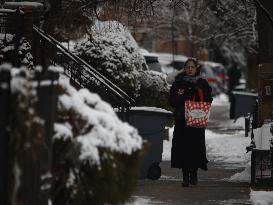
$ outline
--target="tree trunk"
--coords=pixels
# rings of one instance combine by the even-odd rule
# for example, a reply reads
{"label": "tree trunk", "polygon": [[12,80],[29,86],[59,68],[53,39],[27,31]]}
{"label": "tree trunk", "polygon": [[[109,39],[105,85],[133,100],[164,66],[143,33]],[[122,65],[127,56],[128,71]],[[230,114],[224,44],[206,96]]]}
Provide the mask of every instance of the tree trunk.
{"label": "tree trunk", "polygon": [[252,89],[257,90],[258,71],[257,69],[258,61],[257,57],[257,53],[253,53],[247,52],[247,62],[246,77],[247,87],[248,89]]}
{"label": "tree trunk", "polygon": [[257,24],[259,40],[259,47],[258,52],[259,50],[258,59],[258,63],[273,63],[273,22],[270,20],[269,15],[273,18],[273,1],[271,0],[258,0],[260,1],[256,1],[257,11]]}

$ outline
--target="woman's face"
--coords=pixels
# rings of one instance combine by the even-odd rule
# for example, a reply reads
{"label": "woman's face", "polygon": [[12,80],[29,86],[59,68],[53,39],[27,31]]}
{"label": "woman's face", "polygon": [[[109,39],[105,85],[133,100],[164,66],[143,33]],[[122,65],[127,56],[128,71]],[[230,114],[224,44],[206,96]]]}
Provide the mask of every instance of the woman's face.
{"label": "woman's face", "polygon": [[195,76],[197,71],[197,68],[194,62],[192,61],[190,61],[186,64],[185,69],[186,75],[191,76]]}

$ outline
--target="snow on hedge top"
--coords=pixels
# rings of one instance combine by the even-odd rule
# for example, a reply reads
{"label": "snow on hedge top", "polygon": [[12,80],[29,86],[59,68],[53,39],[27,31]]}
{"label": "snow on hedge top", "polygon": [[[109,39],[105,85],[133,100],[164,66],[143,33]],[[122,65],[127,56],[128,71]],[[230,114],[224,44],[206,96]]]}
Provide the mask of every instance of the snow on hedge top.
{"label": "snow on hedge top", "polygon": [[[82,119],[87,122],[86,126],[86,130],[91,127],[92,127],[89,132],[82,131],[83,134],[76,136],[72,139],[79,143],[81,148],[80,155],[80,160],[87,160],[93,164],[100,164],[98,148],[106,148],[116,152],[128,154],[129,155],[142,147],[142,139],[139,135],[136,129],[128,124],[123,122],[118,118],[113,109],[109,104],[101,100],[97,94],[90,93],[88,90],[84,89],[77,91],[70,85],[68,79],[60,79],[60,85],[65,89],[65,93],[59,97],[60,104],[67,110],[72,110]],[[60,131],[59,136],[64,133],[71,134],[66,130],[70,126],[64,125],[57,124],[55,131]]]}
{"label": "snow on hedge top", "polygon": [[[92,35],[92,39],[83,39],[77,43],[74,50],[78,53],[81,48],[87,52],[90,52],[87,54],[96,59],[100,59],[103,58],[108,60],[101,63],[103,67],[111,68],[111,70],[116,70],[123,64],[127,65],[126,67],[130,68],[133,70],[142,70],[143,64],[145,64],[145,59],[141,54],[138,46],[131,34],[130,31],[121,24],[115,21],[109,21],[103,22],[97,21],[92,28],[91,26],[90,32]],[[98,44],[95,46],[93,45]]]}
{"label": "snow on hedge top", "polygon": [[80,57],[106,77],[115,84],[123,90],[130,96],[137,97],[140,88],[140,84],[137,79],[138,75],[138,71],[143,69],[143,67],[147,67],[144,57],[140,54],[139,48],[136,42],[133,38],[128,29],[127,29],[121,24],[115,21],[109,21],[101,22],[97,21],[89,30],[90,35],[88,35],[84,38],[78,41],[75,46],[73,52]]}

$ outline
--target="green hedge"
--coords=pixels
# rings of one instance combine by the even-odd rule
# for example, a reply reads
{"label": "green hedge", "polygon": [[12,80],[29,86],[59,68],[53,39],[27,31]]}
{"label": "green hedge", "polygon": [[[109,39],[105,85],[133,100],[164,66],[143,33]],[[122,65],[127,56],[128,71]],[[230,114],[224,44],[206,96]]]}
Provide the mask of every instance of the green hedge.
{"label": "green hedge", "polygon": [[[77,148],[70,143],[66,143],[62,141],[56,141],[54,144],[54,158],[53,175],[55,176],[54,191],[56,195],[55,199],[53,200],[55,205],[71,205],[94,204],[98,205],[107,203],[110,204],[118,204],[126,201],[135,188],[139,172],[139,164],[144,152],[139,150],[139,151],[134,152],[131,156],[119,153],[114,153],[103,148],[99,149],[100,156],[107,156],[106,158],[101,160],[100,166],[92,166],[87,162],[79,162],[76,158]],[[69,179],[70,172],[73,172],[75,177],[74,182],[69,186],[67,186]],[[65,153],[66,158],[62,158],[64,153]]]}

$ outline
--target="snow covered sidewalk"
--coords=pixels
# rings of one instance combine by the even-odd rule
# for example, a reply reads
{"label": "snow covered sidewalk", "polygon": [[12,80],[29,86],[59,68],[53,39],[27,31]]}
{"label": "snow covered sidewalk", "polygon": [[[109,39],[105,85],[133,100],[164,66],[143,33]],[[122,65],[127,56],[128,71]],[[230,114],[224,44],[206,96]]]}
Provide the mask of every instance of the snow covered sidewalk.
{"label": "snow covered sidewalk", "polygon": [[[207,152],[209,161],[225,163],[230,166],[235,167],[245,167],[245,165],[249,160],[249,156],[246,152],[245,148],[249,143],[251,139],[244,137],[244,132],[240,131],[235,134],[220,134],[206,129],[206,140]],[[169,132],[170,137],[170,141],[164,141],[164,146],[163,153],[162,157],[163,161],[170,161],[171,157],[171,143],[172,139],[173,127]]]}
{"label": "snow covered sidewalk", "polygon": [[[144,180],[140,181],[131,203],[125,205],[152,204],[168,204],[172,205],[191,204],[202,204],[206,205],[221,204],[252,204],[250,200],[250,191],[248,181],[248,176],[243,174],[244,168],[249,160],[249,155],[245,153],[245,148],[249,143],[249,138],[244,138],[244,132],[238,131],[234,134],[220,134],[210,130],[206,130],[206,138],[208,158],[210,162],[209,165],[209,171],[199,171],[199,184],[185,189],[181,187],[182,175],[179,169],[170,169],[171,145],[173,127],[170,131],[170,141],[164,141],[163,157],[163,161],[161,164],[162,172],[162,176],[158,181]],[[238,122],[234,125],[238,127]],[[240,177],[245,179],[240,181]],[[234,179],[230,178],[235,175]]]}
{"label": "snow covered sidewalk", "polygon": [[159,204],[180,205],[196,204],[205,205],[223,204],[226,205],[251,204],[258,205],[273,205],[273,192],[263,192],[251,190],[249,185],[250,179],[250,153],[246,154],[246,147],[250,142],[250,138],[244,137],[244,118],[239,119],[235,122],[228,119],[228,112],[229,104],[225,95],[221,95],[213,102],[212,124],[213,126],[206,130],[206,138],[207,156],[210,162],[208,163],[209,171],[199,171],[199,184],[196,186],[191,186],[187,188],[181,187],[182,175],[180,170],[170,168],[171,148],[173,128],[170,129],[170,140],[163,143],[164,147],[162,157],[163,162],[160,165],[162,169],[162,175],[160,179],[155,181],[147,180],[140,180],[133,197],[128,205],[136,205],[140,204],[147,205]]}

